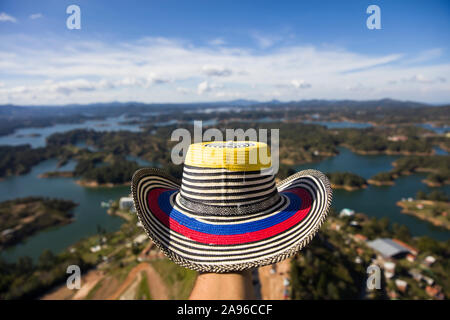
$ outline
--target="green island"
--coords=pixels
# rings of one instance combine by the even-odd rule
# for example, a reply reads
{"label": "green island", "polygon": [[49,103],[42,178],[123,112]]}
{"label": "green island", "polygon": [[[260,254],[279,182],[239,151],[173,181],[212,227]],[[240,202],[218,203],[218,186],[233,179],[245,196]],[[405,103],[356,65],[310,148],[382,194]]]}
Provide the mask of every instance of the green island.
{"label": "green island", "polygon": [[[434,186],[442,185],[449,180],[448,165],[448,156],[435,155],[434,146],[450,151],[450,140],[443,134],[438,134],[417,124],[436,126],[448,123],[450,106],[430,107],[424,104],[383,99],[376,101],[359,102],[351,101],[307,101],[284,103],[255,103],[240,110],[238,118],[233,110],[205,113],[200,109],[218,107],[210,104],[183,105],[190,113],[177,112],[179,105],[141,104],[126,104],[94,106],[88,110],[92,115],[91,119],[103,119],[108,115],[145,113],[138,119],[123,120],[141,126],[142,132],[120,131],[101,131],[78,129],[62,133],[55,133],[47,138],[46,146],[34,149],[26,145],[0,147],[0,178],[27,173],[33,166],[47,159],[56,158],[62,163],[74,159],[78,164],[72,175],[79,178],[79,184],[86,186],[111,186],[125,184],[130,180],[133,169],[139,166],[125,157],[130,155],[160,166],[166,167],[170,165],[170,151],[177,142],[170,139],[173,130],[183,125],[193,136],[193,120],[214,121],[213,127],[218,127],[225,137],[226,129],[234,128],[249,129],[279,129],[281,165],[292,166],[319,161],[339,154],[338,147],[346,147],[357,153],[366,154],[393,154],[406,156],[396,162],[398,167],[389,174],[379,174],[367,182],[377,185],[391,185],[398,176],[406,173],[404,166],[411,158],[423,158],[425,163],[413,171],[429,170],[429,176],[425,182]],[[51,117],[52,110],[44,107],[35,109],[24,108],[22,113],[31,119],[26,126],[42,126],[57,123],[77,123],[86,119],[82,114],[87,107],[68,108],[66,116]],[[373,126],[359,128],[329,128],[313,121],[318,120],[331,123],[340,121],[369,123]],[[16,109],[5,107],[5,114],[16,117],[20,123],[23,119]],[[70,177],[71,173],[48,172],[41,177]],[[150,114],[162,107],[168,112],[158,114]],[[438,166],[433,165],[437,160],[443,163]],[[83,143],[87,148],[79,147],[77,143]]]}
{"label": "green island", "polygon": [[359,129],[343,129],[339,131],[337,138],[342,146],[346,146],[354,152],[359,154],[370,155],[382,154],[395,155],[431,155],[434,153],[431,144],[423,137],[423,133],[420,128],[408,127],[404,127],[400,129],[394,130],[387,128],[374,127],[361,130]]}
{"label": "green island", "polygon": [[18,175],[28,173],[33,166],[46,159],[45,155],[43,153],[43,149],[39,148],[41,150],[33,149],[28,145],[24,145],[20,146],[0,146],[0,178],[9,176],[14,175]]}
{"label": "green island", "polygon": [[73,172],[71,171],[50,171],[39,175],[39,178],[46,178],[63,177],[68,178],[73,177]]}
{"label": "green island", "polygon": [[114,157],[111,159],[104,158],[105,162],[101,162],[101,166],[96,166],[96,161],[91,159],[83,159],[78,162],[72,175],[82,177],[77,183],[83,186],[90,187],[106,186],[129,185],[132,175],[139,167],[137,163],[133,161],[128,161],[119,157]]}
{"label": "green island", "polygon": [[392,173],[388,172],[379,172],[369,179],[368,178],[368,183],[374,185],[379,186],[388,185],[386,186],[394,185],[395,183],[395,177]]}
{"label": "green island", "polygon": [[422,220],[427,221],[436,226],[450,230],[450,204],[448,196],[444,193],[440,191],[432,191],[431,193],[427,194],[420,190],[416,195],[416,199],[404,199],[396,203],[399,206],[403,208],[402,213],[408,214],[416,217]]}
{"label": "green island", "polygon": [[398,159],[394,163],[394,168],[392,171],[393,174],[398,176],[411,174],[421,172],[429,173],[425,180],[423,182],[432,187],[440,186],[450,183],[450,156],[438,155],[432,156],[411,156]]}
{"label": "green island", "polygon": [[0,231],[1,229],[0,246],[2,249],[15,244],[36,233],[51,227],[67,224],[73,221],[72,209],[77,205],[74,202],[66,200],[44,198],[40,197],[29,197],[0,202]]}
{"label": "green island", "polygon": [[332,188],[339,189],[344,189],[348,191],[352,191],[367,187],[367,181],[363,178],[353,173],[347,172],[334,172],[326,174],[330,180]]}
{"label": "green island", "polygon": [[422,181],[430,187],[438,187],[446,184],[450,184],[450,156],[446,155],[432,155],[430,156],[409,156],[400,158],[393,163],[394,167],[391,171],[378,173],[369,179],[368,182],[375,185],[392,185],[395,183],[395,179],[401,176],[409,175],[417,173],[428,173],[427,177]]}

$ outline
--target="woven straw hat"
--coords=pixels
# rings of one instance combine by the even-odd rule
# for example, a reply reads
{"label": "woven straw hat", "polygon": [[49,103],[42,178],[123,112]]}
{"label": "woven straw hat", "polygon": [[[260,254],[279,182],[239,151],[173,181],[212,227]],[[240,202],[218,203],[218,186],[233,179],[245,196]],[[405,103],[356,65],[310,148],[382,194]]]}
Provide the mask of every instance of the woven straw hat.
{"label": "woven straw hat", "polygon": [[161,170],[152,168],[139,169],[134,175],[132,181],[132,192],[135,206],[139,218],[149,236],[162,251],[176,263],[184,267],[203,272],[225,272],[238,271],[279,262],[295,254],[307,244],[317,232],[324,221],[331,203],[332,191],[327,177],[319,171],[313,170],[301,171],[276,184],[271,164],[269,147],[264,143],[244,141],[235,142],[205,142],[190,145],[186,156],[181,183]]}

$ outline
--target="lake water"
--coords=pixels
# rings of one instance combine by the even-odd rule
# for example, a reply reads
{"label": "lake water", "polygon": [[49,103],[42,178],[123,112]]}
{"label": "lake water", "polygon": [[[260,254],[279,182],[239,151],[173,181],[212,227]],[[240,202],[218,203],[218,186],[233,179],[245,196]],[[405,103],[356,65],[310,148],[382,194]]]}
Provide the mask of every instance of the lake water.
{"label": "lake water", "polygon": [[[134,117],[128,117],[124,114],[120,116],[107,118],[103,120],[89,120],[82,123],[68,124],[58,124],[51,126],[40,128],[25,128],[16,130],[14,133],[0,137],[0,145],[17,145],[30,144],[32,148],[45,147],[47,137],[55,133],[62,133],[77,129],[89,129],[97,131],[127,131],[138,132],[142,130],[138,124],[129,124],[125,122],[134,120],[142,122],[142,119]],[[323,125],[330,129],[343,128],[366,128],[373,125],[367,123],[343,122],[311,121],[305,121],[303,123]],[[259,119],[251,120],[241,119],[240,122],[246,122],[267,123],[283,121],[283,119],[277,119],[265,117]],[[179,124],[177,120],[172,119],[168,121],[155,124],[157,126],[167,126]],[[214,126],[218,124],[218,119],[203,120],[203,126]],[[90,146],[85,146],[89,149],[94,149]],[[193,124],[193,120],[189,123]]]}
{"label": "lake water", "polygon": [[449,153],[445,150],[441,149],[443,148],[438,147],[434,147],[435,154],[438,155],[448,155]]}
{"label": "lake water", "polygon": [[[57,170],[57,160],[47,160],[37,165],[26,175],[10,177],[0,181],[0,201],[29,196],[41,196],[73,200],[79,204],[74,210],[75,221],[67,225],[50,229],[30,237],[24,242],[1,252],[1,256],[10,262],[25,254],[36,259],[44,249],[50,249],[55,252],[59,252],[84,237],[96,234],[98,225],[110,232],[117,230],[124,221],[120,218],[111,216],[106,213],[107,209],[100,206],[102,201],[115,200],[122,196],[127,196],[130,192],[130,188],[125,186],[110,188],[84,188],[75,183],[75,179],[58,177],[43,179],[37,177],[40,173]],[[74,162],[69,162],[58,170],[71,170],[74,166]]]}
{"label": "lake water", "polygon": [[[332,206],[338,211],[344,208],[350,208],[362,213],[379,218],[384,217],[388,217],[390,221],[406,225],[414,236],[426,235],[439,240],[446,240],[450,239],[450,231],[435,227],[428,223],[411,216],[407,215],[401,213],[401,208],[396,206],[396,202],[403,198],[414,197],[419,189],[428,193],[435,189],[439,189],[450,195],[450,186],[447,185],[439,188],[430,188],[421,181],[427,176],[423,174],[414,174],[416,175],[404,176],[396,180],[394,186],[385,186],[379,187],[370,185],[365,189],[350,192],[340,189],[334,191],[333,202]],[[317,163],[302,165],[296,168],[300,170],[311,168],[319,170],[325,173],[328,172],[345,171],[352,172],[368,179],[377,173],[383,171],[389,171],[392,167],[391,163],[396,160],[399,156],[382,155],[358,155],[345,148],[339,148],[340,154],[335,157],[328,158],[321,162]]]}
{"label": "lake water", "polygon": [[101,120],[89,120],[82,123],[70,124],[57,124],[52,126],[40,128],[25,128],[16,130],[14,133],[0,137],[0,145],[16,145],[29,144],[34,148],[46,146],[46,138],[55,133],[61,133],[77,129],[91,129],[97,131],[119,131],[123,130],[137,132],[141,131],[141,128],[137,125],[123,123],[126,121],[137,120],[133,118],[128,118],[124,115],[108,118]]}
{"label": "lake water", "polygon": [[303,121],[303,123],[310,124],[315,124],[324,126],[328,128],[329,129],[340,129],[351,128],[362,129],[372,127],[373,125],[369,123],[363,123],[344,121],[340,121],[336,122],[330,121],[319,121],[314,120],[310,121]]}
{"label": "lake water", "polygon": [[426,124],[418,124],[418,126],[432,131],[438,134],[445,134],[446,132],[450,132],[450,126],[435,127],[428,123],[424,123]]}
{"label": "lake water", "polygon": [[[29,238],[23,243],[3,251],[0,255],[9,261],[15,260],[20,256],[26,255],[36,258],[46,249],[50,249],[55,252],[60,252],[75,242],[85,237],[96,234],[98,225],[110,232],[118,230],[123,221],[119,218],[107,215],[106,209],[100,206],[100,202],[127,196],[130,192],[130,187],[98,188],[85,188],[75,184],[75,178],[58,178],[41,179],[37,177],[41,173],[58,170],[62,171],[74,169],[75,162],[70,161],[58,169],[56,160],[47,160],[34,167],[27,175],[10,177],[0,181],[0,201],[29,196],[42,196],[72,200],[80,204],[74,209],[75,221],[68,225],[51,229],[37,234]],[[450,232],[434,227],[428,223],[400,213],[400,208],[394,204],[403,197],[414,197],[418,190],[430,191],[431,189],[421,182],[425,175],[412,175],[397,179],[394,186],[379,187],[371,186],[365,189],[352,192],[337,189],[334,193],[333,207],[339,211],[345,207],[377,217],[388,217],[391,221],[406,225],[414,236],[427,235],[439,240],[450,240]],[[328,158],[321,162],[299,166],[298,169],[315,168],[324,172],[347,171],[353,172],[367,179],[381,171],[389,171],[392,167],[391,163],[396,160],[399,156],[377,155],[357,155],[344,148],[339,148],[340,154],[335,157]],[[139,125],[126,125],[121,122],[131,119],[121,116],[99,121],[88,121],[82,124],[63,124],[45,128],[34,128],[21,129],[12,135],[0,137],[0,144],[15,145],[28,143],[34,147],[45,146],[45,138],[55,132],[63,132],[79,128],[89,128],[100,131],[119,130],[140,131]],[[359,123],[350,123],[324,122],[314,121],[330,128],[345,127],[360,127]],[[140,166],[153,166],[154,164],[129,155],[126,159],[137,161]],[[446,186],[439,188],[449,194],[450,186]],[[40,137],[29,137],[33,133],[39,133]],[[211,120],[206,124],[214,125],[217,120]],[[436,149],[441,154],[446,151],[440,149]],[[25,135],[21,138],[16,136]]]}

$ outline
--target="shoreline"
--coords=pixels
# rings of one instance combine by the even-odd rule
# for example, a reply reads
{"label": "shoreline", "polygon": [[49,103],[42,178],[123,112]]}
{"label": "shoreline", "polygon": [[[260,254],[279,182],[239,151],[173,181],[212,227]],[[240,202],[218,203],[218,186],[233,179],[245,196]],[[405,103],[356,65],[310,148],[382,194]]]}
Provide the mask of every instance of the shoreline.
{"label": "shoreline", "polygon": [[0,250],[5,250],[15,246],[19,245],[24,242],[29,238],[35,236],[41,232],[45,232],[53,228],[56,228],[71,224],[71,223],[75,222],[75,217],[71,217],[66,220],[57,222],[57,223],[48,226],[42,229],[38,229],[33,231],[33,232],[26,234],[22,237],[16,239],[15,241],[4,244],[0,244]]}
{"label": "shoreline", "polygon": [[74,175],[72,171],[49,171],[51,172],[46,172],[39,175],[38,174],[38,178],[44,178],[42,179],[58,177],[70,178],[74,177]]}
{"label": "shoreline", "polygon": [[350,146],[343,144],[341,145],[349,149],[353,152],[357,154],[364,155],[393,155],[414,156],[430,156],[434,155],[434,151],[428,153],[424,152],[416,152],[402,151],[398,152],[394,151],[383,151],[371,150],[367,151],[355,149],[350,147]]}
{"label": "shoreline", "polygon": [[426,179],[422,180],[423,183],[430,187],[441,187],[445,185],[450,184],[450,181],[446,181],[443,183],[432,182]]}
{"label": "shoreline", "polygon": [[[450,230],[450,223],[446,223],[433,217],[427,216],[429,215],[422,214],[414,210],[410,210],[406,204],[402,201],[398,201],[397,203],[396,201],[396,205],[402,208],[401,213],[413,216],[423,221],[424,221],[428,222],[437,227],[439,227],[443,228],[447,230]],[[432,204],[435,201],[431,201]],[[419,200],[415,200],[413,201],[417,201]]]}
{"label": "shoreline", "polygon": [[29,238],[43,232],[66,225],[73,223],[76,219],[73,211],[78,204],[70,200],[63,200],[35,197],[30,197],[26,198],[18,198],[13,200],[1,201],[1,211],[5,216],[6,222],[2,222],[2,233],[0,237],[0,250],[12,247],[24,242]]}
{"label": "shoreline", "polygon": [[94,188],[100,188],[102,187],[107,188],[111,188],[121,186],[130,186],[131,184],[131,182],[125,182],[120,184],[108,183],[103,183],[101,184],[96,181],[88,180],[76,180],[75,183],[83,187]]}
{"label": "shoreline", "polygon": [[367,180],[368,184],[378,186],[391,186],[395,185],[395,180],[391,181],[379,181],[371,179],[369,179]]}
{"label": "shoreline", "polygon": [[107,214],[111,216],[116,216],[121,218],[129,222],[130,221],[132,220],[132,216],[130,212],[126,212],[119,209],[114,210],[111,208],[110,207],[107,211]]}
{"label": "shoreline", "polygon": [[358,190],[367,188],[368,186],[369,185],[365,184],[359,187],[354,187],[343,185],[339,185],[331,184],[332,189],[343,189],[347,191],[356,191]]}

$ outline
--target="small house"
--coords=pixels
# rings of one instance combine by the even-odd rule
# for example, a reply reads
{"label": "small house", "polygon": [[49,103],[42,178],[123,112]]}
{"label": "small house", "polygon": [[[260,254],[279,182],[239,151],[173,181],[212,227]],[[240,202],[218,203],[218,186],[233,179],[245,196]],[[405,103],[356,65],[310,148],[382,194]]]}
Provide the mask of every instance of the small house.
{"label": "small house", "polygon": [[339,215],[341,216],[339,217],[347,217],[354,216],[355,212],[354,210],[347,208],[345,208],[341,210]]}
{"label": "small house", "polygon": [[129,211],[135,212],[135,209],[133,199],[130,197],[121,197],[119,201],[119,208],[122,210],[131,210]]}

